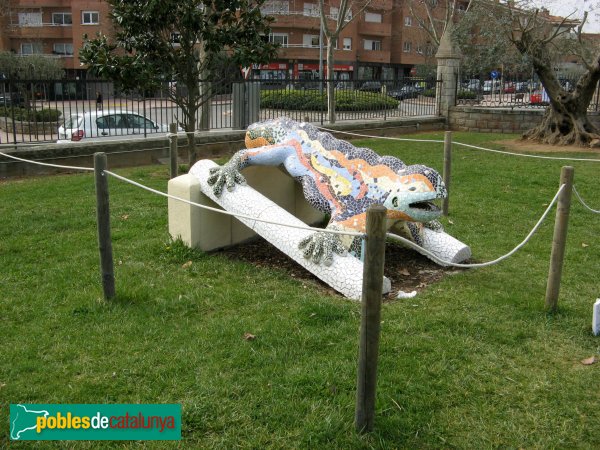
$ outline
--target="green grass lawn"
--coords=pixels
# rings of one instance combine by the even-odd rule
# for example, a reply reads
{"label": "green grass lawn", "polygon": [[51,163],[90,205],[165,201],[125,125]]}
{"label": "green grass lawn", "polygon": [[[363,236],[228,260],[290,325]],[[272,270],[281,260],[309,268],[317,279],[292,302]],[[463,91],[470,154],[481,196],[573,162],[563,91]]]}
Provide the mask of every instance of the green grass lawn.
{"label": "green grass lawn", "polygon": [[[102,299],[96,238],[93,174],[78,174],[3,181],[0,190],[0,447],[29,448],[28,443],[9,442],[9,403],[180,403],[183,411],[182,443],[139,443],[141,447],[236,448],[600,448],[600,364],[584,366],[580,360],[600,353],[600,340],[591,334],[591,306],[600,293],[600,217],[585,210],[574,197],[558,315],[546,315],[543,307],[552,236],[554,213],[524,250],[497,266],[458,272],[427,288],[412,299],[386,301],[383,307],[375,432],[364,437],[355,433],[353,424],[360,306],[355,302],[326,294],[311,283],[289,277],[286,273],[187,249],[170,241],[167,230],[166,199],[110,178],[110,190],[117,298],[109,303]],[[557,190],[562,162],[504,156],[455,147],[449,220],[443,219],[447,232],[472,246],[474,261],[487,261],[508,252],[529,232]],[[354,142],[413,163],[421,163],[442,170],[442,144],[366,140]],[[574,162],[576,187],[591,207],[600,208],[599,163]],[[120,174],[166,192],[168,168],[159,166],[117,170]],[[453,133],[456,141],[503,148],[494,142],[512,135]],[[139,447],[133,443],[106,442],[105,447]],[[43,441],[36,448],[75,446]],[[443,133],[418,134],[419,138],[442,139]],[[87,442],[76,448],[99,448],[98,442]],[[256,340],[243,340],[246,332],[256,335]]]}

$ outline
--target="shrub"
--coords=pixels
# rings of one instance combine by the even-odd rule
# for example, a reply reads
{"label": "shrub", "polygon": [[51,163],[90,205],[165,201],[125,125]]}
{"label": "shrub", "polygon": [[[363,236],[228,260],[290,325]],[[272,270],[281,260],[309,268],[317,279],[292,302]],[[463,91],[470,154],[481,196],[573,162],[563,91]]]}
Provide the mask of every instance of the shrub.
{"label": "shrub", "polygon": [[45,109],[41,110],[37,110],[35,115],[36,117],[36,121],[43,122],[57,122],[62,114],[60,110],[54,109]]}
{"label": "shrub", "polygon": [[[261,106],[266,108],[307,111],[325,111],[327,108],[327,96],[325,92],[322,94],[318,91],[312,91],[308,90],[302,91],[284,90],[277,90],[261,91]],[[396,100],[383,94],[357,91],[344,91],[335,91],[336,107],[337,111],[367,110],[388,109],[394,109],[398,107],[399,102]]]}
{"label": "shrub", "polygon": [[435,97],[436,95],[436,90],[434,89],[427,89],[423,91],[422,95],[426,97]]}
{"label": "shrub", "polygon": [[0,107],[0,116],[8,117],[14,120],[32,122],[57,122],[62,114],[60,110],[54,109],[33,110],[19,107]]}
{"label": "shrub", "polygon": [[476,92],[471,91],[467,90],[461,90],[457,92],[457,99],[475,99],[478,97],[477,96]]}

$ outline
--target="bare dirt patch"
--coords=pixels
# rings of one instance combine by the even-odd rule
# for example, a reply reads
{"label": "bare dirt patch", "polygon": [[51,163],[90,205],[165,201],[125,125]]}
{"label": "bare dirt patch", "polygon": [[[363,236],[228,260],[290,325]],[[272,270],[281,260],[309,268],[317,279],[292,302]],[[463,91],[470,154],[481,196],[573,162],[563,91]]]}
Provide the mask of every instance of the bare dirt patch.
{"label": "bare dirt patch", "polygon": [[518,139],[501,140],[495,141],[494,143],[505,147],[507,150],[519,153],[581,153],[600,154],[600,148],[594,148],[575,146],[560,146],[535,143],[517,138]]}
{"label": "bare dirt patch", "polygon": [[[392,281],[392,291],[387,295],[387,299],[395,299],[399,291],[410,292],[414,290],[418,292],[441,279],[448,274],[459,272],[458,269],[440,267],[425,257],[412,250],[393,244],[387,244],[384,274]],[[310,283],[329,295],[342,296],[276,248],[264,240],[257,240],[220,251],[228,258],[245,261],[258,267],[283,271],[293,278]]]}

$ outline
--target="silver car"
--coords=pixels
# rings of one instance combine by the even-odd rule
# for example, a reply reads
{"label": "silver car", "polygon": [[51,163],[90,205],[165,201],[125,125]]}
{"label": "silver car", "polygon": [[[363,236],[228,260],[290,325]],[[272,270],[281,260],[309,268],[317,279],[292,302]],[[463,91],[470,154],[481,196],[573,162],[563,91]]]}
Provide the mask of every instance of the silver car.
{"label": "silver car", "polygon": [[158,124],[150,119],[131,111],[119,110],[99,110],[70,115],[58,129],[58,143],[65,143],[76,142],[93,138],[101,138],[113,136],[143,135],[153,133],[164,133],[168,132],[168,125]]}

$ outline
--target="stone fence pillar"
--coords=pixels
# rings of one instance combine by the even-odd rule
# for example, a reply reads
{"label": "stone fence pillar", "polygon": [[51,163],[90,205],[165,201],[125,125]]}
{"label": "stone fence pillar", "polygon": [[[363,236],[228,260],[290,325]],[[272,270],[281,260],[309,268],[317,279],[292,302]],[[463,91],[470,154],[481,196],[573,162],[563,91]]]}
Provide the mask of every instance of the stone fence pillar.
{"label": "stone fence pillar", "polygon": [[453,40],[452,36],[453,30],[452,22],[449,22],[443,35],[437,52],[435,56],[438,62],[437,71],[437,77],[438,83],[436,93],[436,103],[439,115],[448,118],[449,108],[456,105],[457,86],[460,66],[460,62],[462,55],[460,50]]}

